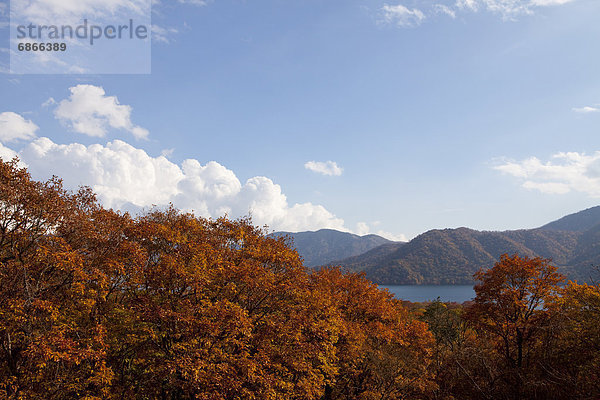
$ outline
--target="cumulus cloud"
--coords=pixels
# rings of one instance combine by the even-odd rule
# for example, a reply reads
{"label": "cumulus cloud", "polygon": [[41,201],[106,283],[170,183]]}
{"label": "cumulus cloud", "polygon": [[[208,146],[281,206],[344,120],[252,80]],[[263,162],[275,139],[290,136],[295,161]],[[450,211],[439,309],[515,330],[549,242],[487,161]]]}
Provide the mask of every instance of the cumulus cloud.
{"label": "cumulus cloud", "polygon": [[550,161],[543,162],[536,157],[532,157],[522,161],[505,161],[493,168],[496,170],[519,179],[524,188],[550,194],[563,194],[571,192],[580,192],[596,198],[600,198],[600,150],[591,155],[575,152],[562,152],[554,155]]}
{"label": "cumulus cloud", "polygon": [[[6,161],[9,161],[18,156],[18,154],[13,150],[7,147],[5,147],[1,142],[0,144],[0,158]],[[20,164],[24,167],[26,167],[27,166],[22,163]]]}
{"label": "cumulus cloud", "polygon": [[166,148],[168,149],[164,149],[161,151],[161,155],[167,158],[171,157],[173,154],[175,150],[174,148]]}
{"label": "cumulus cloud", "polygon": [[149,132],[145,129],[132,123],[131,118],[132,108],[128,105],[121,105],[116,96],[107,96],[103,88],[98,86],[81,84],[70,88],[70,97],[60,102],[55,110],[55,117],[75,132],[95,137],[102,137],[106,135],[108,128],[121,129],[129,132],[135,137],[139,139],[147,138]]}
{"label": "cumulus cloud", "polygon": [[30,171],[34,177],[46,178],[53,174],[62,177],[68,187],[75,188],[81,185],[89,185],[93,187],[106,206],[118,208],[127,202],[142,207],[154,204],[166,204],[177,192],[174,182],[180,181],[183,176],[181,169],[163,157],[152,158],[144,151],[118,140],[109,143],[105,146],[98,144],[87,146],[76,143],[65,145],[57,144],[48,138],[42,137],[26,145],[20,152],[20,156],[29,166]]}
{"label": "cumulus cloud", "polygon": [[382,16],[381,22],[388,24],[394,24],[401,27],[412,27],[420,25],[426,18],[424,13],[420,10],[416,8],[410,9],[401,4],[395,5],[390,5],[386,4],[381,8]]}
{"label": "cumulus cloud", "polygon": [[233,218],[251,214],[255,224],[268,226],[273,229],[291,231],[316,230],[323,228],[346,230],[343,221],[321,206],[310,203],[290,204],[280,186],[267,177],[259,176],[248,179],[245,183],[240,182],[234,172],[214,161],[202,164],[197,160],[189,159],[180,164],[173,163],[163,156],[153,157],[142,150],[120,140],[115,140],[104,145],[58,144],[43,136],[31,142],[18,152],[0,145],[0,157],[6,160],[18,155],[36,179],[46,179],[53,175],[62,177],[66,186],[72,190],[81,185],[87,185],[93,188],[105,206],[122,210],[135,211],[155,205],[164,206],[170,203],[181,209],[206,217],[217,217],[226,214]]}
{"label": "cumulus cloud", "polygon": [[20,115],[13,112],[4,112],[0,114],[0,142],[6,143],[9,142],[13,142],[21,140],[30,140],[36,137],[35,133],[38,129],[37,125],[31,121],[25,119]]}
{"label": "cumulus cloud", "polygon": [[313,161],[309,161],[304,164],[305,169],[324,175],[329,176],[340,176],[343,172],[343,168],[339,167],[336,162],[332,161],[321,162]]}

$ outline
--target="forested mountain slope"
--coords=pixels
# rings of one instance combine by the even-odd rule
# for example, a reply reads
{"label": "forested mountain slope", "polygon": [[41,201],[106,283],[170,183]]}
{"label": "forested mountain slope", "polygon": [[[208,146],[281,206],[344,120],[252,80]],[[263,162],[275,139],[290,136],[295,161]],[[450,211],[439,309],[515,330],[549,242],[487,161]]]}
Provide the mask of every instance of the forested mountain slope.
{"label": "forested mountain slope", "polygon": [[501,254],[507,253],[550,258],[570,280],[589,281],[597,271],[593,267],[600,264],[600,207],[595,207],[562,218],[536,229],[520,230],[499,232],[479,231],[466,228],[434,230],[423,233],[404,245],[393,243],[378,247],[360,255],[332,262],[352,271],[364,271],[369,279],[381,284],[469,284],[473,282],[472,276],[478,269],[491,267]]}

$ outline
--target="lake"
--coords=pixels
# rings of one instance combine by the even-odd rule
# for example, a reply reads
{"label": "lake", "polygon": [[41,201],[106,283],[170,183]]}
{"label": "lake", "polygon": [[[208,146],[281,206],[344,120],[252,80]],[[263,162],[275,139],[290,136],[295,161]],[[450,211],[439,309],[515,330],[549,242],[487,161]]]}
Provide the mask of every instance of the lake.
{"label": "lake", "polygon": [[397,299],[406,300],[413,302],[421,302],[434,300],[440,297],[441,301],[448,302],[454,302],[461,303],[470,300],[476,296],[472,285],[405,285],[391,286],[379,285],[379,287],[388,289]]}

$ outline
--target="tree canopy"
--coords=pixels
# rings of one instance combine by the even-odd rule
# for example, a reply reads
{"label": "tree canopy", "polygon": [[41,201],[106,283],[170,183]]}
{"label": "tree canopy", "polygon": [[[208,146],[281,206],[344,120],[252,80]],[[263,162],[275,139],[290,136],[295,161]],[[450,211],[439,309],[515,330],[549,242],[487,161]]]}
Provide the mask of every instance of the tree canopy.
{"label": "tree canopy", "polygon": [[136,217],[101,208],[89,187],[74,193],[65,190],[58,178],[36,183],[16,162],[0,162],[0,377],[0,398],[19,399],[319,399],[323,398],[376,399],[425,398],[435,385],[428,370],[434,340],[425,323],[418,321],[397,301],[358,274],[344,274],[335,268],[309,274],[296,251],[290,248],[285,238],[268,238],[265,230],[254,227],[250,220],[206,219],[172,209],[154,210]]}
{"label": "tree canopy", "polygon": [[90,188],[67,192],[58,178],[38,183],[16,161],[0,163],[0,399],[204,399],[209,400],[266,399],[348,400],[443,399],[600,399],[600,285],[565,284],[550,260],[505,254],[491,269],[477,271],[476,299],[462,305],[434,301],[423,305],[401,302],[357,273],[345,273],[336,267],[308,271],[286,237],[272,238],[248,219],[206,219],[171,208],[152,210],[136,217],[103,208]]}

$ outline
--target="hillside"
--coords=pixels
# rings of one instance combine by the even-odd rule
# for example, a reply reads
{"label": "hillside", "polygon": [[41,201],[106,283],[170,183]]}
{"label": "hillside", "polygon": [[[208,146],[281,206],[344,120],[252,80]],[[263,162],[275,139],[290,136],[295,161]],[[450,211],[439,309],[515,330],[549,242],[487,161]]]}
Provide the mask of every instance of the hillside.
{"label": "hillside", "polygon": [[576,272],[577,276],[582,280],[588,281],[591,278],[597,281],[600,281],[600,270],[598,269],[600,266],[600,224],[599,224],[582,234],[577,244],[573,257],[569,262],[569,263]]}
{"label": "hillside", "polygon": [[333,261],[361,254],[379,246],[394,243],[382,237],[375,235],[360,236],[344,232],[328,229],[324,229],[314,232],[309,231],[305,232],[294,233],[288,232],[276,232],[270,235],[276,237],[287,235],[292,241],[291,246],[297,249],[299,254],[303,257],[306,266],[312,267],[329,263]]}
{"label": "hillside", "polygon": [[576,232],[584,232],[589,230],[600,223],[600,206],[597,206],[569,215],[547,224],[540,228],[546,230],[558,230]]}
{"label": "hillside", "polygon": [[499,232],[478,231],[467,228],[432,230],[422,234],[405,244],[389,244],[375,248],[363,254],[336,261],[330,264],[340,265],[350,271],[364,271],[369,279],[381,284],[473,284],[472,276],[478,269],[491,267],[503,253],[551,258],[563,274],[572,280],[587,281],[596,273],[592,266],[600,265],[600,207],[595,207],[562,218],[536,229]]}
{"label": "hillside", "polygon": [[[367,253],[333,263],[352,271],[365,271],[369,279],[381,284],[469,284],[473,282],[472,276],[479,268],[492,266],[503,253],[517,253],[521,255],[534,256],[539,255],[546,258],[551,258],[560,266],[566,265],[577,245],[580,234],[572,232],[533,230],[528,230],[501,232],[482,232],[464,228],[457,229],[432,230],[417,237],[405,245],[392,248],[388,246],[376,248]],[[568,273],[573,276],[573,272],[569,269]]]}

